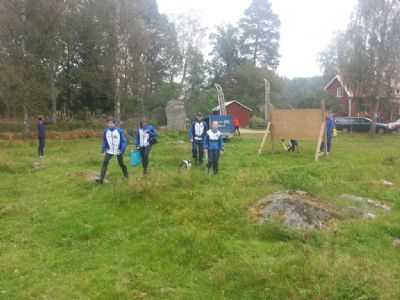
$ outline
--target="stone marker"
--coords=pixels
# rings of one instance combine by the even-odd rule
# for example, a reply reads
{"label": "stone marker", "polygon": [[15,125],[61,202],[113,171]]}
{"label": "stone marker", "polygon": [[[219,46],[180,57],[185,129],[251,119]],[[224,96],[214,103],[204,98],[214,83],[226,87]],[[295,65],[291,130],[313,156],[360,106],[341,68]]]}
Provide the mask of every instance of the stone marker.
{"label": "stone marker", "polygon": [[186,112],[184,106],[184,102],[176,100],[170,100],[167,104],[166,108],[167,122],[167,127],[168,129],[177,130],[186,130]]}

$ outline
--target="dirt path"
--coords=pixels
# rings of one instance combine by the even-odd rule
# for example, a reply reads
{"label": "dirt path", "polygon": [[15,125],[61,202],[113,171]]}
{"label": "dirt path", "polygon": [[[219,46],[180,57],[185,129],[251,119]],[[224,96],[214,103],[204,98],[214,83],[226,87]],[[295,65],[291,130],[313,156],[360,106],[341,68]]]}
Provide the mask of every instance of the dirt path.
{"label": "dirt path", "polygon": [[258,134],[263,135],[265,133],[265,129],[255,129],[241,128],[240,130],[241,134]]}

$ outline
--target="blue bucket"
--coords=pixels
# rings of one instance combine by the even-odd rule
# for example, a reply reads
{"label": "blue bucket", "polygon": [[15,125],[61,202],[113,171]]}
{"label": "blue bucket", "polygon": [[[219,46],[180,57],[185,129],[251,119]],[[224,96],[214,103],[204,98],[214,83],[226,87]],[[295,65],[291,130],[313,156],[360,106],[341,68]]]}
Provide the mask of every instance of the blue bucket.
{"label": "blue bucket", "polygon": [[139,151],[135,149],[131,151],[131,166],[136,166],[140,164],[141,162],[141,156]]}

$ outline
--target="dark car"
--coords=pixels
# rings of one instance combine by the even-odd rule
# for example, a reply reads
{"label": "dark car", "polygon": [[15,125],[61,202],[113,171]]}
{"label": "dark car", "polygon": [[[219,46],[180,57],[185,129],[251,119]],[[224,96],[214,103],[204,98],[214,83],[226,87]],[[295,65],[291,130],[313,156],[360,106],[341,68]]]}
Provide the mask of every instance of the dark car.
{"label": "dark car", "polygon": [[[339,131],[346,132],[353,131],[362,132],[366,132],[370,131],[372,120],[368,118],[356,117],[337,117],[336,120],[335,125],[336,123],[336,129]],[[376,125],[376,132],[379,133],[387,133],[392,131],[392,127],[387,124],[377,122]]]}

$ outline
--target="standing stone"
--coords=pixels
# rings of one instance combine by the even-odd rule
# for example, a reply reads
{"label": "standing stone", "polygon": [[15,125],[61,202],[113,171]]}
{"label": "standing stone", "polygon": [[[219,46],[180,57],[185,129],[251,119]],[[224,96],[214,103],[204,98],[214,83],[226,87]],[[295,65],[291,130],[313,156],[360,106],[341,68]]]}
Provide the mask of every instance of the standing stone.
{"label": "standing stone", "polygon": [[186,130],[186,114],[184,106],[184,102],[176,100],[170,100],[167,104],[166,108],[167,122],[167,127],[168,129],[177,130]]}

